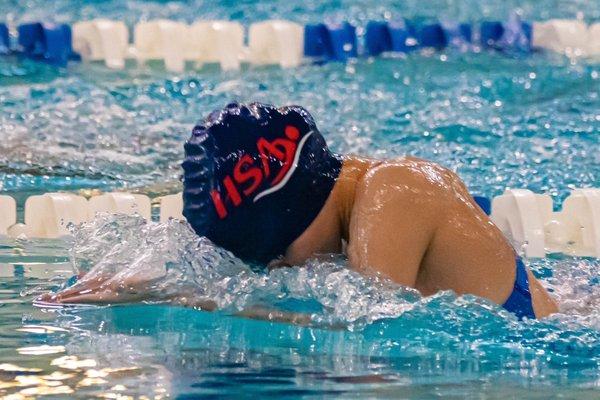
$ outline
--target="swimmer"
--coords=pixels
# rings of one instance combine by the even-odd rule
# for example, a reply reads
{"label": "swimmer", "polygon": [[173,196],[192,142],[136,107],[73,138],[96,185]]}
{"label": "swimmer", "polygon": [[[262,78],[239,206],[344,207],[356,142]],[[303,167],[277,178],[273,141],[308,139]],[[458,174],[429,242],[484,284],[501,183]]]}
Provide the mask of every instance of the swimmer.
{"label": "swimmer", "polygon": [[[258,262],[273,268],[304,264],[306,260],[328,254],[343,253],[347,256],[349,267],[359,272],[380,274],[399,284],[417,289],[425,297],[443,290],[480,296],[500,305],[520,318],[542,318],[558,311],[556,303],[528,269],[502,233],[474,201],[464,184],[456,174],[432,162],[410,157],[382,160],[353,156],[338,156],[329,150],[312,117],[304,108],[295,106],[277,108],[259,103],[245,104],[232,103],[222,110],[214,112],[193,129],[192,136],[185,144],[184,177],[184,215],[197,234],[208,238],[246,262]],[[123,292],[123,282],[92,281],[44,298],[51,302],[128,302],[148,299],[143,290],[144,277],[137,277],[125,285],[132,290]],[[215,304],[188,299],[189,304],[211,310]],[[303,323],[302,319],[292,316],[290,322]]]}

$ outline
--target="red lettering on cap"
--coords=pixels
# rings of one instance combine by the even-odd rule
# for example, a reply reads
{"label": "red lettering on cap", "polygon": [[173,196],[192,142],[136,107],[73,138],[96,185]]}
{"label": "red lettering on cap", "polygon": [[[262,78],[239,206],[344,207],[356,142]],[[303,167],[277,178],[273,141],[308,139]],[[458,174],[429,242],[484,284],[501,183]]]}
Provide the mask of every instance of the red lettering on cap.
{"label": "red lettering on cap", "polygon": [[[238,160],[233,169],[232,176],[228,175],[225,176],[222,183],[234,207],[239,206],[243,200],[239,190],[242,190],[243,195],[247,197],[251,195],[262,184],[263,180],[269,178],[271,174],[270,162],[274,160],[279,161],[281,166],[277,174],[270,183],[273,186],[277,185],[286,175],[291,168],[297,148],[297,141],[300,137],[300,132],[298,128],[289,124],[284,130],[285,137],[277,138],[269,142],[264,137],[260,137],[256,143],[261,165],[259,166],[255,165],[255,159],[246,153]],[[226,218],[228,214],[227,209],[220,192],[215,189],[210,194],[217,213],[220,219]],[[249,183],[251,184],[244,189],[237,187]]]}
{"label": "red lettering on cap", "polygon": [[227,215],[227,211],[225,206],[221,198],[220,194],[218,190],[212,190],[210,193],[212,200],[218,215],[220,219],[224,219]]}
{"label": "red lettering on cap", "polygon": [[260,154],[265,176],[270,176],[269,159],[273,157],[281,162],[281,168],[279,172],[273,180],[271,185],[274,185],[280,182],[291,167],[294,158],[296,147],[296,143],[286,139],[278,138],[269,143],[265,138],[260,138],[257,143],[257,146]]}
{"label": "red lettering on cap", "polygon": [[223,183],[225,187],[230,198],[235,206],[239,206],[240,205],[242,200],[239,192],[233,182],[233,181],[230,176],[226,176],[223,181]]}
{"label": "red lettering on cap", "polygon": [[298,140],[298,139],[300,135],[299,131],[296,127],[289,125],[291,126],[286,126],[285,130],[285,134],[289,139],[294,141]]}
{"label": "red lettering on cap", "polygon": [[244,184],[249,181],[251,181],[250,186],[243,190],[243,195],[248,196],[254,192],[258,188],[262,181],[262,173],[260,168],[253,166],[254,159],[247,154],[245,154],[237,163],[234,168],[233,176],[236,183],[240,184]]}

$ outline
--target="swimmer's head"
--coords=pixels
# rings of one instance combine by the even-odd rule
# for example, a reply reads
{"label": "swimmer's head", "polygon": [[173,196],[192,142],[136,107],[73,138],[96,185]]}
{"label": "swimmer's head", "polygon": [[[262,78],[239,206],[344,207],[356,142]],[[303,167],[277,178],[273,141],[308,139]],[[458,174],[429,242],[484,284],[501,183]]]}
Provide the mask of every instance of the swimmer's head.
{"label": "swimmer's head", "polygon": [[197,233],[206,237],[246,261],[268,262],[285,253],[286,248],[306,230],[321,210],[333,188],[341,168],[341,159],[330,152],[311,115],[303,107],[293,106],[279,108],[259,103],[245,104],[231,103],[223,109],[212,113],[193,129],[192,136],[185,144],[183,214]]}

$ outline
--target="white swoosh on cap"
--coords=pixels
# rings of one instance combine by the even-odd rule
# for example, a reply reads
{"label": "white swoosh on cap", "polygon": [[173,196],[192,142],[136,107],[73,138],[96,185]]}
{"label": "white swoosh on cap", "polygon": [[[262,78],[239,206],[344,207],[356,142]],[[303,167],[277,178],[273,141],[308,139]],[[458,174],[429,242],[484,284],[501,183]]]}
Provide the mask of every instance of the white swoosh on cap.
{"label": "white swoosh on cap", "polygon": [[295,154],[292,166],[281,181],[276,185],[261,192],[256,195],[253,202],[257,202],[261,198],[268,195],[273,193],[283,188],[287,183],[291,177],[298,165],[299,158],[304,145],[309,137],[314,131],[311,131],[303,137],[299,143],[298,147]]}

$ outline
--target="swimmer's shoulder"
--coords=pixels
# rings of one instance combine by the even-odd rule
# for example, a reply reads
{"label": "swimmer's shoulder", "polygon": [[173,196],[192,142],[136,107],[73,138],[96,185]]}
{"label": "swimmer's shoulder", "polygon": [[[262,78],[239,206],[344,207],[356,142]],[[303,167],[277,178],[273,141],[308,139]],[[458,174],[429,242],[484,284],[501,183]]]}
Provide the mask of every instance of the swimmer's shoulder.
{"label": "swimmer's shoulder", "polygon": [[399,195],[428,195],[435,194],[439,195],[461,182],[455,173],[440,165],[430,161],[414,157],[401,157],[381,160],[355,157],[346,157],[344,164],[345,169],[350,170],[357,180],[357,189],[363,191],[371,191],[392,190]]}
{"label": "swimmer's shoulder", "polygon": [[381,160],[352,157],[347,157],[344,162],[344,167],[340,178],[354,181],[353,185],[340,185],[354,188],[351,194],[349,190],[343,198],[347,199],[352,198],[348,203],[352,203],[352,213],[359,213],[368,212],[372,217],[380,212],[392,220],[395,216],[405,220],[407,213],[428,220],[435,221],[444,213],[445,201],[449,196],[445,192],[453,178],[448,170],[432,162],[412,157],[407,157]]}
{"label": "swimmer's shoulder", "polygon": [[[405,250],[414,245],[415,254],[424,251],[440,224],[446,220],[444,204],[438,201],[440,188],[432,182],[440,178],[444,172],[437,164],[421,159],[407,157],[368,162],[361,179],[356,182],[349,227],[349,253],[353,249],[359,251],[351,244],[363,243],[384,242],[390,246]],[[389,262],[380,259],[382,265]],[[372,254],[383,254],[376,251]]]}

